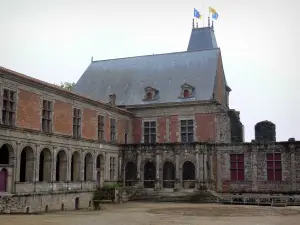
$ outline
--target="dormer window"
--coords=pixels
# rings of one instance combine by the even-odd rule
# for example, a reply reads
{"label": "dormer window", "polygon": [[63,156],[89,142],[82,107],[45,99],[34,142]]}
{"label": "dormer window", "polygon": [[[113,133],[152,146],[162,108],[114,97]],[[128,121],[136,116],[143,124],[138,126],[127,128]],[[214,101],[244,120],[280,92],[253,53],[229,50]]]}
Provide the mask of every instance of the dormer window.
{"label": "dormer window", "polygon": [[156,90],[156,89],[149,86],[145,88],[145,95],[143,100],[146,101],[150,101],[157,100],[158,98],[158,90]]}
{"label": "dormer window", "polygon": [[195,92],[195,88],[192,86],[186,83],[184,83],[181,87],[181,92],[179,98],[186,99],[194,98],[195,96],[194,97]]}
{"label": "dormer window", "polygon": [[146,100],[152,100],[152,96],[153,97],[151,92],[148,92],[146,96]]}
{"label": "dormer window", "polygon": [[189,98],[190,96],[190,91],[188,90],[184,90],[183,95],[184,98]]}

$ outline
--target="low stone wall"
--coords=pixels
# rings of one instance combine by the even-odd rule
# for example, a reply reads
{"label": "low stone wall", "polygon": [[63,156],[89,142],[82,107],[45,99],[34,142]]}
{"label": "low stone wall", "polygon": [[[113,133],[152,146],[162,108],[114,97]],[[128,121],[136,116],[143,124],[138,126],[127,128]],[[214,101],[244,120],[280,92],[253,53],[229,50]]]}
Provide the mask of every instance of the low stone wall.
{"label": "low stone wall", "polygon": [[46,212],[57,211],[74,210],[87,208],[92,206],[92,200],[93,192],[79,192],[77,193],[63,193],[43,194],[39,194],[31,195],[33,194],[23,195],[0,196],[0,213],[42,213]]}

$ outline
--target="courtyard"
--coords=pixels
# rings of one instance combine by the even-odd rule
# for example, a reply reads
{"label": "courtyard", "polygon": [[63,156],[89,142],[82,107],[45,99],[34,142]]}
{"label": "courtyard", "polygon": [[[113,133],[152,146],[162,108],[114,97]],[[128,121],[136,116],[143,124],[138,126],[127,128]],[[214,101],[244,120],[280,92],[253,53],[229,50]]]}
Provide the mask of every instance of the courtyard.
{"label": "courtyard", "polygon": [[157,224],[164,225],[174,224],[183,225],[241,225],[277,225],[281,224],[298,225],[300,220],[300,207],[290,207],[280,208],[261,206],[225,205],[213,204],[194,204],[172,203],[126,203],[117,205],[104,205],[103,210],[97,211],[77,211],[50,213],[39,215],[1,215],[1,225],[14,225],[18,224],[27,225],[87,225],[151,225]]}

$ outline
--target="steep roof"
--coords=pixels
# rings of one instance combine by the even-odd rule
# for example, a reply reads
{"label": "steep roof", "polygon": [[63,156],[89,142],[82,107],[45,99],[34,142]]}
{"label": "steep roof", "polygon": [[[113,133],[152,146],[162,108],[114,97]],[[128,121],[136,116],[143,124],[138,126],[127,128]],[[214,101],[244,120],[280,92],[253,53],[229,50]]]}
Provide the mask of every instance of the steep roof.
{"label": "steep roof", "polygon": [[[73,88],[73,92],[81,93],[93,99],[103,101],[108,101],[109,94],[116,94],[116,105],[132,105],[145,104],[162,103],[201,100],[210,100],[214,91],[214,85],[217,69],[220,50],[217,48],[203,51],[182,52],[165,54],[142,56],[117,59],[97,61],[92,62]],[[180,99],[181,85],[186,83],[194,87],[194,94],[195,98],[191,99]],[[145,94],[145,88],[148,86],[158,90],[158,98],[154,101],[143,101]]]}
{"label": "steep roof", "polygon": [[211,27],[205,27],[203,28],[193,28],[191,33],[187,51],[198,51],[211,49],[218,48],[218,47],[215,36],[214,31]]}

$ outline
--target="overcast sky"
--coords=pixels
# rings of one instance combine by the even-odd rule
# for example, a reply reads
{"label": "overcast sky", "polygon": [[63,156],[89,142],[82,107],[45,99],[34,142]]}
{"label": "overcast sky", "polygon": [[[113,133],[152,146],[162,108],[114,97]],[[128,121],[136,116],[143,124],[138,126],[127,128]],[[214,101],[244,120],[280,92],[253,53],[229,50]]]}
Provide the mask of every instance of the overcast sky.
{"label": "overcast sky", "polygon": [[276,124],[277,132],[277,140],[287,140],[290,136],[300,140],[300,93],[299,89],[300,81],[297,66],[300,62],[300,30],[298,10],[300,5],[296,0],[287,0],[283,1],[275,0],[246,1],[238,0],[187,0],[183,1],[157,0],[146,1],[126,0],[111,0],[106,2],[102,0],[69,0],[0,0],[0,65],[42,80],[52,83],[60,83],[60,81],[77,81],[89,64],[92,56],[96,60],[150,54],[165,53],[186,50],[192,25],[193,11],[194,6],[203,14],[207,25],[208,5],[213,7],[219,12],[219,18],[215,25],[215,32],[218,44],[222,52],[224,68],[228,83],[232,90],[230,101],[231,108],[241,111],[241,118],[245,128],[246,141],[254,139],[254,125],[260,120],[270,120]]}

